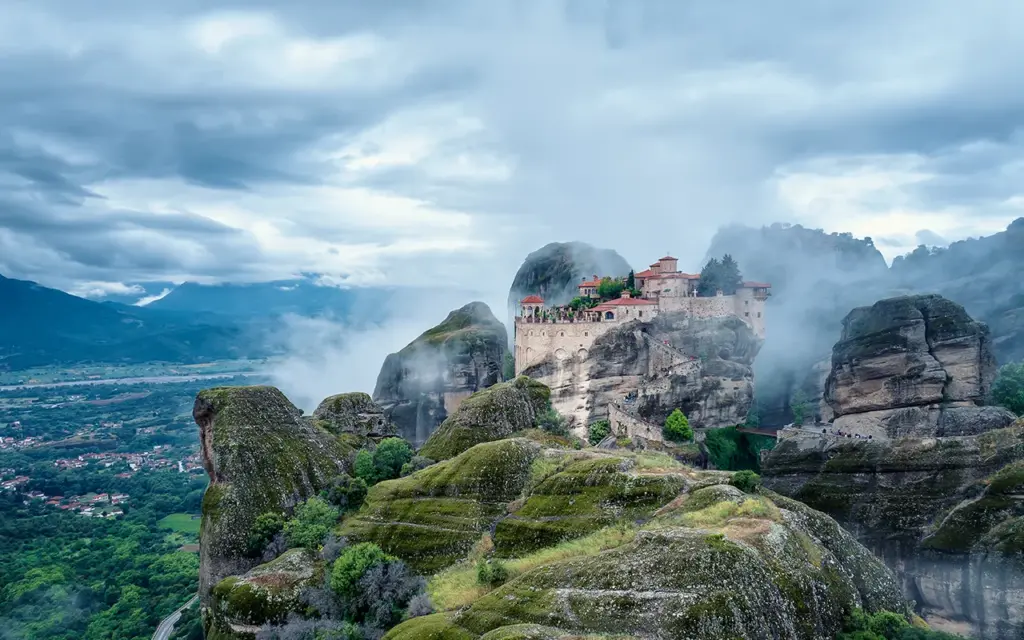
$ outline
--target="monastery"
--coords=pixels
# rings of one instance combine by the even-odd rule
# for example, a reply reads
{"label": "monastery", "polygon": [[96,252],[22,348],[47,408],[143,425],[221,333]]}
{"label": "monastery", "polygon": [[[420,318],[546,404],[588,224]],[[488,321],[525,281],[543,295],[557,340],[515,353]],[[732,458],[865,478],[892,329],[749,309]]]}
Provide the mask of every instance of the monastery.
{"label": "monastery", "polygon": [[[519,311],[515,319],[515,375],[552,354],[560,360],[575,356],[581,361],[586,360],[594,340],[611,329],[631,321],[647,321],[664,312],[684,311],[692,318],[708,318],[734,316],[746,322],[757,336],[763,339],[765,335],[764,306],[769,295],[770,283],[744,282],[734,295],[696,296],[700,275],[678,272],[676,257],[665,256],[645,270],[634,274],[635,289],[641,292],[641,297],[634,297],[629,290],[623,291],[620,298],[602,302],[591,309],[573,310],[567,306],[549,307],[541,296],[531,295],[521,300]],[[595,274],[591,280],[584,279],[578,286],[580,297],[599,298],[597,291],[601,279]]]}

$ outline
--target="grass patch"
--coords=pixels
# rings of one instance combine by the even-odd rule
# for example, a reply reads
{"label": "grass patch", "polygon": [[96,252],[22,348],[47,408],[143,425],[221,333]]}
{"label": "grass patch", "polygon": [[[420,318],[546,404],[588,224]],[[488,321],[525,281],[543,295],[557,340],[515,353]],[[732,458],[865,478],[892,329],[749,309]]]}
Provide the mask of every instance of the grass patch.
{"label": "grass patch", "polygon": [[636,470],[642,472],[654,473],[661,472],[676,472],[686,468],[683,464],[668,454],[659,452],[642,452],[635,455],[636,466]]}
{"label": "grass patch", "polygon": [[681,510],[674,511],[661,516],[650,524],[655,528],[666,526],[681,526],[693,528],[707,528],[718,527],[735,518],[751,518],[781,521],[781,513],[777,507],[769,501],[759,496],[754,496],[738,501],[725,499],[709,504],[697,504],[698,508],[689,510],[684,502]]}
{"label": "grass patch", "polygon": [[158,521],[158,527],[172,530],[178,533],[193,535],[198,535],[200,530],[201,519],[197,517],[194,520],[192,514],[182,513],[175,513],[167,516]]}
{"label": "grass patch", "polygon": [[[573,558],[594,555],[632,542],[636,534],[634,526],[618,525],[599,530],[587,536],[549,547],[519,558],[507,560],[505,564],[509,571],[510,580],[540,566]],[[432,601],[439,610],[454,610],[468,605],[489,592],[491,588],[480,584],[477,580],[476,560],[471,559],[462,562],[436,575],[429,581],[427,589]]]}

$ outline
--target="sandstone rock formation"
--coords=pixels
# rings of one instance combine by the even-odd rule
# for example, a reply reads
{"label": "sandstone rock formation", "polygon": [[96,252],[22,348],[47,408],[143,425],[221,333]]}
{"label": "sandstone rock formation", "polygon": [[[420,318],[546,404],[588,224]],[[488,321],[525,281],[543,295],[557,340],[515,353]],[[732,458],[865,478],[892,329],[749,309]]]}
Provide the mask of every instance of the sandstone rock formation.
{"label": "sandstone rock formation", "polygon": [[200,440],[204,466],[211,480],[203,499],[200,539],[200,594],[203,606],[208,606],[211,587],[227,576],[243,574],[258,564],[257,560],[246,555],[245,539],[257,517],[264,512],[285,512],[323,488],[329,479],[343,472],[352,448],[341,443],[334,435],[304,419],[300,411],[277,389],[270,387],[223,387],[203,391],[196,398],[192,414],[200,428]]}
{"label": "sandstone rock formation", "polygon": [[507,438],[518,432],[535,426],[537,418],[549,405],[550,390],[543,384],[524,376],[518,376],[515,380],[499,384],[474,394],[464,401],[429,438],[420,451],[420,455],[433,460],[444,460],[455,456],[477,444]]}
{"label": "sandstone rock formation", "polygon": [[[589,633],[623,637],[677,639],[739,637],[755,639],[832,638],[839,629],[844,612],[856,607],[902,611],[906,608],[893,574],[831,519],[796,502],[768,492],[747,494],[722,482],[727,474],[689,471],[644,469],[645,462],[625,455],[574,454],[595,462],[597,475],[671,476],[677,491],[662,482],[642,510],[650,518],[644,525],[623,526],[607,546],[579,545],[580,550],[533,562],[521,575],[463,607],[400,624],[385,637],[389,640],[435,637],[471,639],[589,637]],[[558,493],[538,494],[551,502],[561,502],[564,512],[571,515],[574,498],[592,509],[601,503],[591,496],[591,484],[571,479],[589,475],[576,462],[574,474],[549,476]],[[540,457],[532,464],[538,469],[546,466]],[[600,530],[603,521],[594,519],[593,530]],[[621,513],[627,521],[635,514]]]}
{"label": "sandstone rock formation", "polygon": [[384,409],[374,402],[368,394],[359,392],[334,395],[322,401],[312,415],[315,424],[336,435],[349,434],[360,437],[365,437],[377,439],[397,435],[398,431],[397,427],[385,414]]}
{"label": "sandstone rock formation", "polygon": [[[1015,638],[1024,631],[1024,615],[1016,603],[1024,589],[1024,545],[1013,549],[1015,511],[1007,508],[1014,499],[1002,493],[987,500],[985,486],[1016,461],[1024,459],[1024,426],[1002,408],[981,406],[993,377],[993,364],[987,329],[970,318],[960,306],[937,296],[913,296],[886,300],[852,311],[844,322],[842,338],[836,345],[823,399],[836,416],[824,435],[801,430],[785,434],[762,464],[766,485],[832,515],[899,572],[906,595],[917,602],[927,619],[982,638]],[[834,436],[834,432],[872,435],[872,439]]]}
{"label": "sandstone rock formation", "polygon": [[851,311],[844,320],[841,339],[833,349],[832,368],[827,380],[824,397],[835,414],[835,429],[883,438],[911,435],[966,435],[1008,425],[1014,417],[1006,412],[977,410],[987,397],[996,373],[987,327],[973,320],[962,307],[937,295],[891,298]]}
{"label": "sandstone rock formation", "polygon": [[400,351],[387,357],[379,374],[372,399],[382,406],[386,414],[398,427],[401,436],[419,446],[467,396],[503,380],[503,367],[508,347],[507,331],[483,302],[474,302],[450,313],[443,322],[427,331]]}
{"label": "sandstone rock formation", "polygon": [[[552,389],[552,403],[561,414],[569,417],[580,433],[591,422],[609,417],[609,406],[616,404],[652,424],[661,425],[674,408],[681,408],[694,427],[718,427],[739,424],[745,420],[753,397],[753,362],[762,343],[743,321],[734,317],[702,319],[691,318],[681,311],[661,314],[648,323],[637,321],[620,326],[597,338],[590,352],[582,356],[574,354],[562,359],[553,356],[527,369],[524,374],[543,382]],[[634,392],[637,400],[625,403],[625,397]]]}
{"label": "sandstone rock formation", "polygon": [[508,297],[508,307],[510,316],[514,314],[520,300],[527,295],[536,294],[545,298],[549,305],[565,304],[578,294],[578,285],[582,279],[594,276],[624,277],[631,271],[628,262],[613,250],[597,248],[582,242],[551,243],[529,254],[515,275]]}

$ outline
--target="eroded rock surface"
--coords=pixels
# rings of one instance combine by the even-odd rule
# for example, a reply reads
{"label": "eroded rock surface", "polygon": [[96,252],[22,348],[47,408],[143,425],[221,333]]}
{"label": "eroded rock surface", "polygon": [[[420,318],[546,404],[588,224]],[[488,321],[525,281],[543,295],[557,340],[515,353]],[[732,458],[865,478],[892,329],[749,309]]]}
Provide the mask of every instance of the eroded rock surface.
{"label": "eroded rock surface", "polygon": [[208,606],[210,589],[225,577],[241,575],[258,564],[257,560],[246,555],[246,538],[256,518],[264,512],[288,512],[299,502],[317,493],[329,479],[345,471],[346,461],[352,450],[332,434],[303,418],[300,411],[278,389],[271,387],[225,387],[201,391],[196,399],[192,415],[199,426],[204,467],[211,479],[204,496],[200,537],[200,594],[203,606]]}
{"label": "eroded rock surface", "polygon": [[548,408],[550,391],[545,385],[526,376],[519,376],[514,380],[496,385],[472,395],[459,406],[430,437],[420,450],[420,455],[433,460],[444,460],[455,456],[477,444],[507,438],[520,431],[534,427],[538,416]]}
{"label": "eroded rock surface", "polygon": [[483,302],[473,302],[449,314],[443,322],[424,333],[400,351],[387,357],[378,376],[373,398],[398,427],[401,436],[418,446],[471,394],[503,380],[504,355],[508,352],[508,339],[505,327]]}
{"label": "eroded rock surface", "polygon": [[346,434],[377,439],[397,435],[398,431],[397,427],[386,415],[383,409],[366,393],[357,392],[334,395],[323,400],[311,416],[317,425],[337,435]]}
{"label": "eroded rock surface", "polygon": [[[524,374],[543,382],[552,389],[552,404],[580,430],[593,421],[607,418],[610,405],[617,403],[650,423],[660,425],[675,408],[681,408],[694,427],[721,427],[744,423],[751,405],[754,385],[752,365],[762,343],[743,321],[734,317],[703,319],[690,318],[683,311],[662,314],[648,322],[635,321],[614,329],[596,339],[590,352],[581,358],[578,354],[560,360],[554,356],[527,369]],[[636,400],[623,404],[627,395],[636,392]]]}

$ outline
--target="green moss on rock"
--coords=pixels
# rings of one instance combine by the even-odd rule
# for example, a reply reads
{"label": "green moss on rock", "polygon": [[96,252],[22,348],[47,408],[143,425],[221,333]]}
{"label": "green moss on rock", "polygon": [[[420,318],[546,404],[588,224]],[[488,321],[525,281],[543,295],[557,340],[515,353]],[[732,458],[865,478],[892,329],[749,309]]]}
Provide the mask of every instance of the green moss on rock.
{"label": "green moss on rock", "polygon": [[478,392],[463,401],[457,410],[451,414],[429,438],[420,450],[420,455],[436,460],[444,460],[455,456],[477,444],[507,438],[520,431],[533,427],[537,416],[547,408],[551,390],[543,384],[525,376],[520,376],[514,380],[498,384]]}
{"label": "green moss on rock", "polygon": [[441,613],[411,619],[397,626],[385,635],[383,640],[476,640],[476,636],[452,624],[447,614]]}
{"label": "green moss on rock", "polygon": [[374,542],[386,551],[404,560],[421,572],[432,572],[454,563],[467,553],[474,543],[505,513],[507,504],[519,497],[529,477],[531,465],[541,449],[537,444],[524,439],[512,439],[478,445],[449,460],[433,465],[404,478],[380,483],[372,487],[361,510],[345,520],[340,533],[354,540]]}
{"label": "green moss on rock", "polygon": [[255,565],[256,561],[246,556],[246,537],[257,517],[264,512],[286,512],[299,502],[317,493],[333,477],[345,471],[346,460],[353,450],[334,436],[303,418],[300,411],[276,388],[258,386],[209,389],[199,393],[192,413],[200,429],[201,451],[211,482],[204,496],[200,543],[201,548],[200,593],[205,605],[212,586],[228,575],[240,575]]}
{"label": "green moss on rock", "polygon": [[360,438],[380,438],[398,435],[397,426],[386,417],[382,408],[374,402],[368,394],[359,392],[333,395],[322,401],[314,412],[312,417],[316,425],[336,435],[348,435]]}
{"label": "green moss on rock", "polygon": [[517,556],[570,539],[581,537],[619,520],[635,520],[648,517],[655,511],[673,499],[687,483],[682,474],[645,473],[637,469],[637,462],[631,457],[603,457],[579,460],[539,482],[522,505],[511,516],[500,521],[495,529],[494,542],[498,554],[507,557]]}

